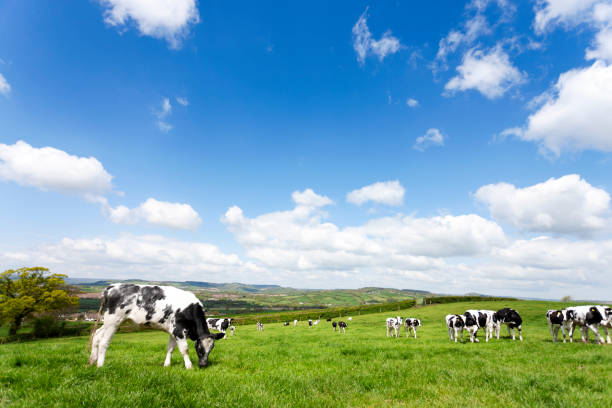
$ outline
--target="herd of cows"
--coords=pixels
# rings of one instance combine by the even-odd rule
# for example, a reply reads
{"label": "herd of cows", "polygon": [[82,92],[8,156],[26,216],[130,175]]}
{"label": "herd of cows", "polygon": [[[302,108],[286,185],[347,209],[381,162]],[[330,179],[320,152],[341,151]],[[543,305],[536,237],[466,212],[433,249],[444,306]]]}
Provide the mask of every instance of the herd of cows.
{"label": "herd of cows", "polygon": [[[99,315],[90,337],[91,350],[89,364],[95,364],[99,367],[103,366],[107,349],[114,334],[123,320],[130,319],[135,323],[158,328],[170,334],[164,366],[170,366],[172,353],[177,346],[184,359],[185,369],[193,368],[188,353],[187,339],[193,340],[198,358],[198,365],[202,368],[208,364],[208,357],[214,346],[215,341],[225,337],[227,330],[234,334],[234,328],[231,324],[231,319],[206,318],[202,304],[193,293],[169,286],[124,284],[112,284],[103,291]],[[601,327],[605,333],[607,343],[612,343],[607,329],[612,327],[612,307],[595,305],[569,307],[562,310],[549,310],[546,314],[553,342],[557,342],[559,329],[563,334],[564,344],[566,340],[566,329],[571,343],[575,328],[580,326],[582,341],[588,341],[588,330],[593,331],[601,345],[605,342],[599,331]],[[478,342],[477,333],[480,328],[484,329],[487,343],[494,335],[499,339],[501,325],[505,324],[514,341],[516,328],[522,342],[522,320],[518,312],[510,308],[504,308],[497,311],[487,310],[468,310],[463,314],[446,315],[446,322],[450,340],[457,342],[459,338],[463,341],[463,329],[468,330],[471,342]],[[399,316],[386,319],[387,336],[400,337],[401,326],[405,327],[407,338],[411,330],[417,338],[417,328],[421,326],[420,318],[404,318]],[[343,321],[336,322],[328,319],[333,329],[345,333],[348,324]],[[308,328],[318,325],[321,320],[308,320]],[[263,331],[264,325],[257,321],[257,331]],[[99,320],[102,316],[103,325],[98,329]],[[298,326],[298,320],[293,321],[294,326]],[[285,322],[283,326],[289,326],[291,322]],[[210,329],[220,331],[212,334]]]}

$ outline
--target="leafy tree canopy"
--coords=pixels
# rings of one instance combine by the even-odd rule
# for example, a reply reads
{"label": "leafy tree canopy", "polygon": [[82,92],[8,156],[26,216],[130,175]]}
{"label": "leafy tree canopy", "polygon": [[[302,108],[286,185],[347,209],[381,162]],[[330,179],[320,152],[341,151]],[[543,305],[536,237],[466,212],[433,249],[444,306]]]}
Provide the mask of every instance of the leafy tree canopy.
{"label": "leafy tree canopy", "polygon": [[79,297],[72,296],[64,280],[67,275],[59,274],[49,274],[48,268],[38,267],[32,267],[5,271],[0,274],[0,323],[9,323],[9,335],[15,335],[23,321],[35,313],[55,311],[77,306]]}

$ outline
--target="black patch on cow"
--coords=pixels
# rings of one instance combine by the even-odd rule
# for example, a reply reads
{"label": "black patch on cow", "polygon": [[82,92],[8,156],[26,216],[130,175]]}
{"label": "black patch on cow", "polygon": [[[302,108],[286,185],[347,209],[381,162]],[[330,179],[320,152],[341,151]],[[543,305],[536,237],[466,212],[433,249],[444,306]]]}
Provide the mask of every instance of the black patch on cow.
{"label": "black patch on cow", "polygon": [[[230,319],[223,319],[222,323],[221,324],[221,330],[223,331],[227,330],[227,329],[230,325]],[[287,322],[287,326],[289,323],[290,322]]]}
{"label": "black patch on cow", "polygon": [[[175,327],[172,333],[174,336],[180,339],[184,338],[183,333],[187,333],[188,338],[194,341],[205,335],[210,335],[202,306],[198,303],[192,303],[183,310],[179,309],[175,312]],[[199,333],[198,330],[198,322],[195,321],[198,320],[203,332]]]}
{"label": "black patch on cow", "polygon": [[139,286],[132,284],[122,284],[118,286],[111,286],[107,287],[103,294],[103,312],[108,311],[109,314],[114,314],[117,308],[124,308],[129,304],[134,295],[138,293],[140,289]]}
{"label": "black patch on cow", "polygon": [[347,324],[345,322],[341,321],[338,324],[338,326],[341,328],[346,328],[347,326]]}
{"label": "black patch on cow", "polygon": [[601,314],[597,308],[593,307],[592,306],[586,314],[585,321],[586,325],[599,324],[603,319],[603,318]]}
{"label": "black patch on cow", "polygon": [[210,330],[210,328],[213,328],[213,330],[216,326],[216,324],[219,319],[213,318],[208,318],[210,319],[206,319],[207,324]]}
{"label": "black patch on cow", "polygon": [[159,321],[160,324],[162,324],[169,318],[172,313],[172,306],[169,304],[167,304],[163,311],[163,315],[161,319]]}
{"label": "black patch on cow", "polygon": [[549,312],[548,316],[549,320],[552,324],[559,324],[559,325],[563,323],[563,315],[561,310],[557,310]]}
{"label": "black patch on cow", "polygon": [[509,328],[515,328],[521,326],[522,322],[522,319],[518,313],[514,310],[510,308],[504,308],[495,313],[497,317],[500,322],[508,324]]}
{"label": "black patch on cow", "polygon": [[478,325],[479,327],[483,327],[486,326],[487,315],[481,312],[479,312],[478,317]]}
{"label": "black patch on cow", "polygon": [[141,293],[136,302],[138,306],[146,310],[146,320],[151,320],[153,315],[156,310],[155,303],[159,300],[165,299],[164,291],[158,286],[142,286],[141,289]]}
{"label": "black patch on cow", "polygon": [[467,313],[464,314],[465,318],[465,326],[473,326],[477,325],[477,322],[475,317],[470,313],[465,312]]}

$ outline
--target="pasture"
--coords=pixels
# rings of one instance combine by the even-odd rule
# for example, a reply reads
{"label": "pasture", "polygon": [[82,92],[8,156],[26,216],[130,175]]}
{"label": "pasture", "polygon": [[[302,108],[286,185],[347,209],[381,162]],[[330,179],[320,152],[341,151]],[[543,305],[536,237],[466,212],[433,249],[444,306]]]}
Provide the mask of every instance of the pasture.
{"label": "pasture", "polygon": [[[306,323],[301,321],[298,327],[266,324],[263,332],[257,332],[255,325],[239,326],[234,337],[218,341],[210,356],[210,366],[205,369],[185,370],[180,353],[174,351],[171,368],[162,368],[168,336],[162,332],[146,332],[117,334],[111,343],[104,368],[87,367],[86,337],[66,338],[0,345],[0,406],[19,406],[193,407],[197,406],[310,407],[380,406],[415,407],[497,406],[504,407],[544,406],[573,407],[611,406],[612,397],[612,347],[576,342],[572,344],[552,343],[545,317],[546,309],[565,307],[562,303],[533,301],[511,301],[442,304],[379,314],[353,316],[345,335],[333,332],[330,323],[324,321],[309,330]],[[449,342],[444,316],[449,313],[461,313],[467,309],[498,309],[505,306],[516,308],[522,316],[525,341],[512,341],[503,326],[501,339],[484,343],[484,333],[479,332],[480,344]],[[417,338],[406,338],[403,329],[401,339],[387,338],[385,334],[385,318],[397,315],[422,319]],[[192,362],[198,361],[190,342]]]}

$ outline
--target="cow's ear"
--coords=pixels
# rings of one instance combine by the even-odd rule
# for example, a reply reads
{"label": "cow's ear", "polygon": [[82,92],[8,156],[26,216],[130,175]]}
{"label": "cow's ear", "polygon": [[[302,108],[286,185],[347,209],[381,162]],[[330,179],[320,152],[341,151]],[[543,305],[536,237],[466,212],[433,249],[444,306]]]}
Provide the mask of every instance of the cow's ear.
{"label": "cow's ear", "polygon": [[225,334],[223,333],[215,333],[217,334],[213,334],[214,341],[215,340],[219,340],[224,338],[225,336]]}

